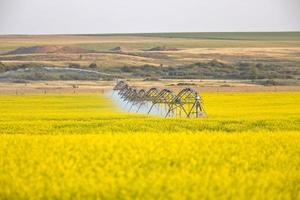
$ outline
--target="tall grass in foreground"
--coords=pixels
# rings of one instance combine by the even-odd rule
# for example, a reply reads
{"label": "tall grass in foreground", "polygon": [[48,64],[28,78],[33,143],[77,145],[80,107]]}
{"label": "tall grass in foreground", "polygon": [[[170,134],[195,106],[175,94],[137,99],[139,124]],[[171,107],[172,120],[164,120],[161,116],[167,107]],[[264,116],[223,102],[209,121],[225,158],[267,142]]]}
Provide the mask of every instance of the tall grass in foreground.
{"label": "tall grass in foreground", "polygon": [[300,93],[209,93],[203,95],[208,117],[204,119],[168,119],[121,112],[113,107],[108,98],[97,94],[34,95],[28,96],[0,96],[0,199],[130,199],[134,198],[145,199],[277,199],[298,199],[300,194],[300,147]]}

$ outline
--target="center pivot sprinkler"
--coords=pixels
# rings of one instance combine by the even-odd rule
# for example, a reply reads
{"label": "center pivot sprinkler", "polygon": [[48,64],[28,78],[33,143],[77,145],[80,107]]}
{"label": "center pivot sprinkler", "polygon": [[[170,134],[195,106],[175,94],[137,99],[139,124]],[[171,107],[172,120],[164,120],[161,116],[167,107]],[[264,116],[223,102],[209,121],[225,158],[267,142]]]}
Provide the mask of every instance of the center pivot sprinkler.
{"label": "center pivot sprinkler", "polygon": [[120,81],[114,86],[113,90],[118,92],[117,93],[126,104],[131,104],[129,111],[132,111],[133,107],[137,108],[136,113],[143,107],[149,108],[147,113],[150,114],[155,107],[159,111],[163,111],[160,113],[166,117],[177,117],[198,118],[202,117],[206,115],[203,107],[202,100],[198,92],[191,88],[187,88],[183,89],[177,94],[168,89],[164,89],[160,91],[158,88],[150,88],[149,90],[139,89],[129,86],[125,81]]}

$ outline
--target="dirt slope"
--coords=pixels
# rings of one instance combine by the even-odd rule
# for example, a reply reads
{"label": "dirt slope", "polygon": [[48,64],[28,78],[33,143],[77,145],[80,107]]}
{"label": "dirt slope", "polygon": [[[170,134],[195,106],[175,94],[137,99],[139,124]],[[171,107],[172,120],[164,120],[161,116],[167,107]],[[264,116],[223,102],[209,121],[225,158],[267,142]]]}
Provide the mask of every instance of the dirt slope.
{"label": "dirt slope", "polygon": [[52,53],[73,54],[92,53],[96,51],[94,51],[81,48],[65,46],[51,45],[47,45],[49,46],[37,46],[25,47],[21,47],[7,53],[8,54],[41,54]]}

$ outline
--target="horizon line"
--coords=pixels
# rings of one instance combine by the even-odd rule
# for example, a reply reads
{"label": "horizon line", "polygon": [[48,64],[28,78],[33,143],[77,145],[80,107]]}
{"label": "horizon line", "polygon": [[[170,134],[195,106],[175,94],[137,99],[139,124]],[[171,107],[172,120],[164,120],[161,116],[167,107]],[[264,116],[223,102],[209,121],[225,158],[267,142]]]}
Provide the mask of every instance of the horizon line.
{"label": "horizon line", "polygon": [[34,34],[26,33],[17,34],[13,33],[5,34],[0,34],[0,36],[44,36],[57,35],[55,36],[64,35],[71,35],[69,36],[75,35],[73,36],[80,35],[125,35],[144,34],[160,34],[179,33],[300,33],[300,30],[296,30],[298,31],[190,31],[192,32],[187,31],[187,32],[182,31],[176,32],[178,31],[172,32],[173,31],[169,32],[117,32],[97,33],[41,33],[37,34],[33,33]]}

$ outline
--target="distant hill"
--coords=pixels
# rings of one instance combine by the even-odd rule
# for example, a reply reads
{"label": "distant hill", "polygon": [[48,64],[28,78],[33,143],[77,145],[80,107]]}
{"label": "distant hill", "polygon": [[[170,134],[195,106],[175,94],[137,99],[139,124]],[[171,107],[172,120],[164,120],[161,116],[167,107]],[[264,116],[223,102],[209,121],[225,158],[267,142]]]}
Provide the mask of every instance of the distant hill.
{"label": "distant hill", "polygon": [[93,53],[96,51],[92,50],[89,50],[81,48],[75,47],[63,46],[53,45],[50,45],[46,46],[37,46],[25,47],[21,47],[7,53],[8,54],[41,54],[54,53],[73,54],[89,53]]}

